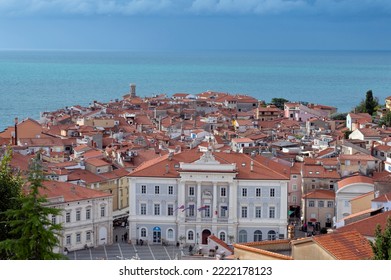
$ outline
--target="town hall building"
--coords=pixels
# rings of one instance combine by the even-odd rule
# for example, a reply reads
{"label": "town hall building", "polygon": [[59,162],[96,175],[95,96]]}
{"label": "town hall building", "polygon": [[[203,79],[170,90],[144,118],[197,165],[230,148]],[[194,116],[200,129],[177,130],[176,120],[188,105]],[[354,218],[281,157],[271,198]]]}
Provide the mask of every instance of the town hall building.
{"label": "town hall building", "polygon": [[130,174],[129,195],[129,239],[133,242],[148,242],[148,244],[158,244],[162,243],[175,244],[181,243],[200,247],[207,242],[208,236],[213,235],[228,243],[281,239],[287,238],[287,192],[290,175],[290,168],[275,162],[271,159],[259,156],[249,156],[244,154],[215,152],[208,151],[204,153],[194,150],[190,150],[182,152],[168,154],[144,163]]}

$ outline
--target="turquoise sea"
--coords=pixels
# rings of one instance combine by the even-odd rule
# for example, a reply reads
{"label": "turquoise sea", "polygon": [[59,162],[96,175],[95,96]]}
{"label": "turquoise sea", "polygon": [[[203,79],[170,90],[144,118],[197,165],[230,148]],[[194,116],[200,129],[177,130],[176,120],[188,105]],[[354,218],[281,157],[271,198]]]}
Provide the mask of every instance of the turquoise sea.
{"label": "turquoise sea", "polygon": [[380,102],[384,103],[384,98],[391,95],[391,51],[276,51],[194,52],[136,52],[114,51],[0,51],[0,131],[12,124],[15,117],[24,118],[28,116],[38,120],[39,112],[52,110],[78,104],[86,106],[94,100],[106,102],[121,97],[128,92],[130,83],[136,83],[137,96],[150,96],[162,93],[170,95],[179,92],[183,92],[196,94],[208,90],[247,94],[269,103],[273,97],[282,97],[292,101],[305,101],[334,106],[341,112],[349,111],[364,98],[367,90],[371,89]]}

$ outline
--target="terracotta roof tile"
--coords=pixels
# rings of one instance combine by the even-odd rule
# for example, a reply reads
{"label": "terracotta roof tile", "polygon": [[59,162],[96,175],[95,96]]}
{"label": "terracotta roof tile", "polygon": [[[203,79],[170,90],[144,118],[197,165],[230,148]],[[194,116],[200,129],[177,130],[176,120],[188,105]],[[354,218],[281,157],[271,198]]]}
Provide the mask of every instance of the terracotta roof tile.
{"label": "terracotta roof tile", "polygon": [[303,194],[303,198],[305,198],[310,199],[308,198],[317,199],[330,199],[334,200],[335,198],[335,192],[332,190],[316,190],[304,195]]}
{"label": "terracotta roof tile", "polygon": [[[227,164],[236,163],[237,170],[233,172],[237,172],[236,178],[241,179],[276,180],[289,180],[290,172],[290,168],[275,162],[267,158],[261,156],[257,156],[253,158],[245,154],[216,152],[213,155],[217,161]],[[175,178],[179,177],[180,168],[179,167],[181,162],[187,163],[191,163],[199,159],[204,154],[193,149],[174,154],[171,160],[168,159],[169,155],[162,156],[144,163],[134,170],[130,175],[132,177],[158,177]],[[253,159],[253,171],[251,171],[251,162]]]}
{"label": "terracotta roof tile", "polygon": [[354,184],[363,183],[368,184],[372,184],[373,186],[374,182],[373,179],[369,177],[358,175],[360,176],[354,176],[343,179],[338,182],[338,189],[340,189],[349,185]]}
{"label": "terracotta roof tile", "polygon": [[315,236],[313,237],[313,241],[323,248],[329,253],[339,260],[367,260],[372,259],[373,255],[372,249],[368,240],[357,231],[350,231],[348,232],[334,233]]}
{"label": "terracotta roof tile", "polygon": [[52,198],[62,196],[64,197],[65,202],[68,202],[81,200],[94,198],[109,197],[113,195],[100,191],[82,187],[69,183],[65,182],[51,181],[43,181],[43,185],[46,187],[40,189],[40,195],[44,195],[48,198]]}
{"label": "terracotta roof tile", "polygon": [[349,231],[354,230],[358,231],[362,235],[370,237],[374,237],[376,227],[378,224],[384,229],[386,225],[388,216],[389,217],[391,217],[391,211],[388,211],[381,213],[361,220],[339,228],[338,227],[337,232],[345,232]]}
{"label": "terracotta roof tile", "polygon": [[[246,243],[238,244],[234,244],[234,248],[235,248],[251,252],[262,255],[265,255],[276,259],[287,260],[293,260],[293,258],[289,256],[266,250],[259,248],[252,247],[252,246],[257,245],[262,245],[260,244],[252,244],[257,242],[255,242],[251,243]],[[277,240],[272,241],[263,241],[258,243],[265,243],[267,242],[271,244],[276,244],[275,242]],[[285,244],[286,240],[282,240]]]}
{"label": "terracotta roof tile", "polygon": [[215,236],[216,235],[210,235],[209,238],[210,239],[214,241],[215,243],[219,244],[219,245],[232,253],[233,253],[233,251],[228,245],[228,244],[223,241]]}
{"label": "terracotta roof tile", "polygon": [[372,202],[387,202],[391,201],[391,192],[389,192],[387,193],[382,195],[378,197],[373,199]]}

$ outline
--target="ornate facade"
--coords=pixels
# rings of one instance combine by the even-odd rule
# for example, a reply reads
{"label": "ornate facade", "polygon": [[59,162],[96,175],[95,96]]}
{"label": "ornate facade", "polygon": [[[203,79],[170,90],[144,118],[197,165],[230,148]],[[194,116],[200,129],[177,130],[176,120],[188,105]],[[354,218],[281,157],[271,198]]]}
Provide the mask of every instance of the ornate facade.
{"label": "ornate facade", "polygon": [[289,169],[270,160],[259,156],[253,157],[240,154],[187,151],[181,153],[168,155],[144,164],[135,170],[130,176],[130,184],[129,203],[130,207],[129,220],[129,235],[131,242],[147,242],[152,245],[166,242],[174,244],[183,243],[202,246],[207,243],[208,236],[212,234],[228,243],[257,241],[270,239],[287,238],[287,188],[289,180]]}

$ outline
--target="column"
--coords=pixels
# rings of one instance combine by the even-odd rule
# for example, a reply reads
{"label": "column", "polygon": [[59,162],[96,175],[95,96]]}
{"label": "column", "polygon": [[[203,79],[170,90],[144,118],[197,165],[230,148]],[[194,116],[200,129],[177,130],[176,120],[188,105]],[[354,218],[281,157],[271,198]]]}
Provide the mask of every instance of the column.
{"label": "column", "polygon": [[201,182],[197,182],[197,199],[196,204],[197,206],[195,210],[197,214],[197,221],[198,223],[201,219],[201,212],[203,211],[198,211],[198,207],[199,208],[204,205],[202,205],[201,193],[202,189],[201,191]]}
{"label": "column", "polygon": [[237,233],[237,227],[238,223],[237,212],[238,203],[237,194],[238,188],[237,183],[238,182],[234,181],[233,182],[229,184],[229,203],[228,207],[229,211],[228,222],[229,226],[228,227],[228,235],[231,235],[235,237],[235,241],[238,238]]}
{"label": "column", "polygon": [[[217,222],[218,212],[217,198],[218,192],[218,187],[216,182],[213,182],[213,203],[211,208],[212,212],[212,215],[213,221],[211,222],[215,223]],[[216,214],[217,212],[217,216]],[[217,236],[217,233],[216,234]]]}
{"label": "column", "polygon": [[[177,197],[177,206],[174,207],[179,207],[183,205],[185,205],[185,192],[186,194],[185,185],[186,185],[185,182],[178,180],[177,186],[178,184]],[[176,218],[177,222],[184,222],[186,212],[182,212],[182,210],[178,209],[176,211]]]}
{"label": "column", "polygon": [[[182,210],[178,209],[175,211],[176,215],[177,231],[177,235],[178,241],[180,236],[186,236],[185,219],[185,212],[182,212]],[[173,207],[180,207],[181,205],[185,205],[186,187],[185,189],[186,184],[187,183],[180,180],[177,180],[177,205]]]}

